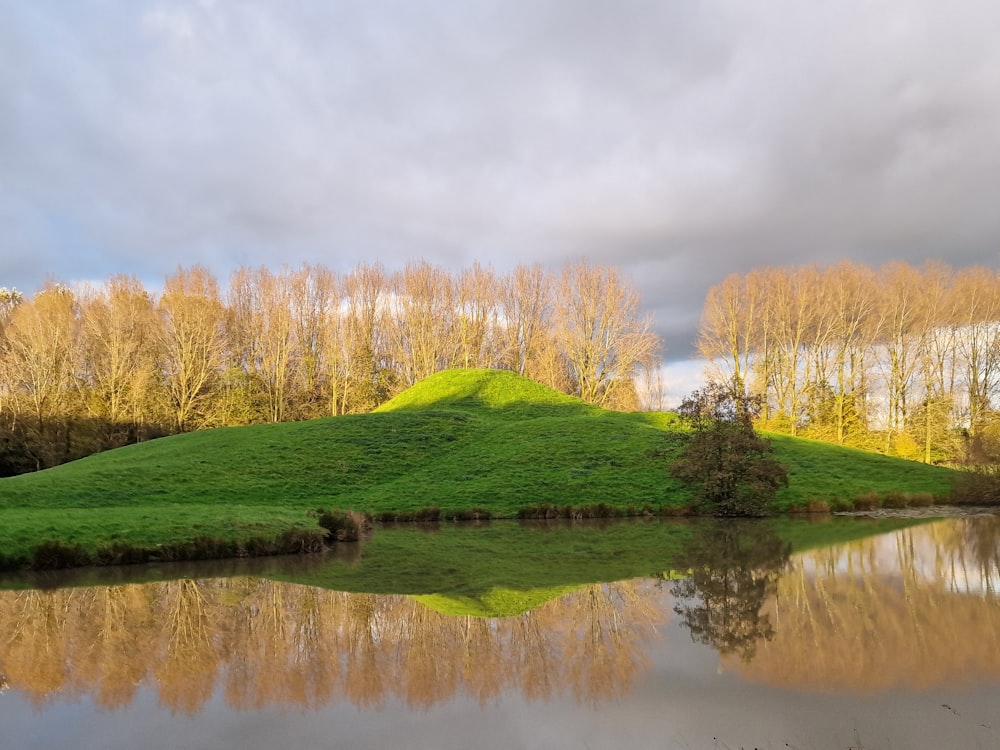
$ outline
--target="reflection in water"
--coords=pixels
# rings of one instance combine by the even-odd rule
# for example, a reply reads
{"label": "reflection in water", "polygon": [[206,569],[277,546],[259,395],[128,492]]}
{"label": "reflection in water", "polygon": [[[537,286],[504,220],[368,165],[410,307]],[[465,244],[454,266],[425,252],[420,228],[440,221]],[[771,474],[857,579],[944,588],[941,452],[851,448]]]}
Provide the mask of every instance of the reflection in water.
{"label": "reflection in water", "polygon": [[973,683],[1000,678],[1000,517],[952,519],[799,555],[778,582],[777,590],[766,607],[776,625],[774,638],[761,646],[749,664],[726,658],[725,663],[748,679],[786,687],[823,690],[842,689],[873,691],[899,686],[926,688],[941,684]]}
{"label": "reflection in water", "polygon": [[344,593],[266,580],[244,579],[183,580],[151,584],[0,593],[0,676],[38,704],[56,696],[66,700],[89,693],[100,707],[112,708],[127,705],[143,685],[155,682],[160,703],[179,713],[197,713],[219,688],[230,706],[245,710],[288,704],[312,708],[343,700],[360,707],[380,707],[393,697],[412,707],[428,707],[464,692],[484,703],[514,689],[531,699],[549,699],[565,692],[588,703],[627,692],[636,674],[647,668],[647,642],[662,618],[652,580],[589,585],[522,615],[501,619],[445,616],[405,596]]}
{"label": "reflection in water", "polygon": [[[309,709],[341,702],[374,709],[398,700],[413,708],[427,708],[465,694],[485,705],[513,692],[529,700],[548,700],[564,695],[589,704],[624,695],[648,669],[657,629],[674,609],[695,640],[719,650],[723,666],[749,680],[797,688],[878,690],[896,685],[924,687],[964,680],[1000,679],[1000,524],[996,518],[948,520],[789,557],[787,547],[767,524],[720,523],[702,526],[683,551],[682,567],[692,575],[671,585],[672,601],[654,579],[589,585],[520,615],[495,619],[443,615],[406,596],[346,593],[249,577],[66,589],[0,592],[0,689],[18,690],[37,704],[88,697],[105,709],[128,705],[142,689],[155,689],[161,704],[180,714],[199,712],[214,694],[241,711],[287,704]],[[671,650],[690,646],[674,640]]]}
{"label": "reflection in water", "polygon": [[677,599],[674,611],[680,615],[694,640],[714,647],[723,655],[736,654],[746,661],[753,658],[758,640],[771,640],[775,632],[768,612],[762,610],[765,600],[774,594],[779,576],[789,559],[791,548],[768,525],[755,522],[727,520],[714,522],[704,526],[685,544],[682,563],[692,571],[688,577],[675,583],[670,590]]}

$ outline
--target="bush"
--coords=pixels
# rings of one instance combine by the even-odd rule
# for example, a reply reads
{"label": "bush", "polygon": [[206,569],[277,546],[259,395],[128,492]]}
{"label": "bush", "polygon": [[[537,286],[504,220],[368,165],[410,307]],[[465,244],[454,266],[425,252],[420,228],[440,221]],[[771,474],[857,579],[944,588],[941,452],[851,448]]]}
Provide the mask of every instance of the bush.
{"label": "bush", "polygon": [[472,509],[458,510],[451,513],[451,520],[458,521],[473,521],[490,520],[492,516],[488,510],[477,508]]}
{"label": "bush", "polygon": [[622,512],[618,509],[605,503],[595,504],[575,507],[573,511],[572,517],[577,518],[593,519],[600,518],[616,518],[622,515]]}
{"label": "bush", "polygon": [[189,542],[182,542],[160,545],[156,549],[158,559],[167,562],[216,559],[221,559],[239,556],[239,546],[234,542],[227,541],[219,537],[200,536]]}
{"label": "bush", "polygon": [[957,505],[968,505],[993,506],[1000,505],[1000,465],[979,465],[962,473],[954,484],[951,497],[951,502]]}
{"label": "bush", "polygon": [[419,522],[436,522],[440,521],[442,513],[438,506],[431,506],[417,510],[414,514],[413,520]]}
{"label": "bush", "polygon": [[678,411],[681,419],[693,429],[687,444],[670,467],[671,475],[693,491],[698,511],[719,516],[761,516],[767,514],[771,502],[780,487],[788,485],[787,467],[772,457],[773,449],[770,442],[758,435],[753,426],[753,420],[760,412],[760,400],[747,394],[736,383],[727,385],[713,383],[701,391],[695,391],[683,401]]}
{"label": "bush", "polygon": [[148,562],[150,558],[150,551],[120,541],[116,541],[110,545],[99,548],[96,557],[96,564],[101,566],[135,564],[140,564]]}
{"label": "bush", "polygon": [[808,501],[803,509],[805,513],[816,514],[828,514],[830,511],[830,507],[828,503],[822,500],[813,499]]}
{"label": "bush", "polygon": [[905,493],[897,491],[891,491],[885,494],[882,504],[883,508],[896,509],[906,508],[909,504],[909,496]]}
{"label": "bush", "polygon": [[57,541],[46,541],[36,547],[33,553],[30,568],[37,570],[50,570],[63,568],[84,566],[91,564],[92,560],[86,549],[79,545],[62,543]]}
{"label": "bush", "polygon": [[357,542],[370,527],[369,521],[365,514],[355,511],[331,510],[320,510],[316,511],[317,523],[328,532],[328,539],[333,542]]}
{"label": "bush", "polygon": [[291,529],[282,533],[275,541],[276,550],[278,554],[293,554],[314,553],[322,551],[325,545],[325,533],[319,530],[309,529]]}
{"label": "bush", "polygon": [[871,511],[880,507],[881,503],[880,498],[877,492],[869,492],[854,499],[853,504],[854,510],[861,511]]}
{"label": "bush", "polygon": [[537,505],[525,506],[519,509],[517,513],[517,518],[522,520],[535,519],[553,519],[561,517],[563,515],[559,507],[550,503],[544,503]]}

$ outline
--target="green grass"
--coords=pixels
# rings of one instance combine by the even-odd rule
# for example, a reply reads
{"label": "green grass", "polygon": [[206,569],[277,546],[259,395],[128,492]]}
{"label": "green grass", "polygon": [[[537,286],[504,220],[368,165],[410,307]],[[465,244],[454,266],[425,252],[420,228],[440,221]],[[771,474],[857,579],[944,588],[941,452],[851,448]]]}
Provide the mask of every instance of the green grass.
{"label": "green grass", "polygon": [[[168,437],[100,454],[42,472],[0,480],[0,553],[10,561],[27,560],[38,543],[51,540],[77,544],[90,551],[117,541],[152,547],[204,536],[237,539],[272,536],[289,528],[316,528],[307,513],[317,507],[351,509],[377,514],[412,514],[434,505],[447,517],[477,507],[497,518],[513,517],[525,506],[546,504],[577,507],[600,504],[624,511],[676,509],[690,505],[690,495],[668,476],[667,465],[685,439],[674,415],[630,414],[602,410],[505,371],[451,370],[427,378],[371,414],[320,419],[305,422],[218,429]],[[951,471],[786,436],[773,436],[777,455],[791,466],[791,484],[774,503],[779,511],[817,499],[843,506],[861,494],[894,492],[949,494]]]}
{"label": "green grass", "polygon": [[882,495],[892,492],[900,492],[912,495],[926,493],[943,500],[950,495],[952,482],[958,472],[942,467],[932,466],[823,442],[777,434],[766,434],[773,444],[776,458],[789,466],[789,486],[778,495],[774,509],[781,511],[788,510],[790,506],[803,506],[811,500],[827,501],[834,510],[848,509],[855,498],[870,492]]}

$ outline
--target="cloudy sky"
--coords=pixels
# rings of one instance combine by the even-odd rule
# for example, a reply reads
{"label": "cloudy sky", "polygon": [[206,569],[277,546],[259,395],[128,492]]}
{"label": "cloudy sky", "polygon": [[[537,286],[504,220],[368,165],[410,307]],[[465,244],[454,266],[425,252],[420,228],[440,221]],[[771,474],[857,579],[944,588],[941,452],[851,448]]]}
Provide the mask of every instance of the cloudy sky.
{"label": "cloudy sky", "polygon": [[665,339],[669,361],[689,358],[705,292],[728,273],[782,263],[946,259],[954,265],[1000,265],[1000,8],[996,0],[605,0],[289,0],[0,0],[0,284],[31,293],[48,277],[75,283],[130,272],[154,289],[178,265],[206,264],[224,281],[237,266],[314,262],[345,270],[375,259],[393,269],[416,257],[456,270],[477,260],[501,270],[537,260],[555,267],[576,257],[617,265],[636,282]]}

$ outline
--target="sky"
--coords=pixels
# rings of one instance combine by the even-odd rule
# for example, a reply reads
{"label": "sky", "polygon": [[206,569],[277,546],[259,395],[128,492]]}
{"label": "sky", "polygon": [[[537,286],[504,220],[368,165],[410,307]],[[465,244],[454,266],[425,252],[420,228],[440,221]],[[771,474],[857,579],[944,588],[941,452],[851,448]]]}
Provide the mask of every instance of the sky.
{"label": "sky", "polygon": [[689,368],[705,293],[727,275],[766,265],[942,259],[955,266],[1000,264],[1000,4],[993,0],[516,0],[288,0],[0,0],[0,284],[31,294],[49,278],[71,283],[100,282],[117,273],[135,274],[152,289],[180,265],[206,264],[223,282],[239,266],[321,263],[340,271],[378,260],[392,270],[418,258],[456,271],[477,261],[501,271],[536,260],[554,269],[577,257],[615,266],[636,285],[665,342],[664,358],[678,368]]}

